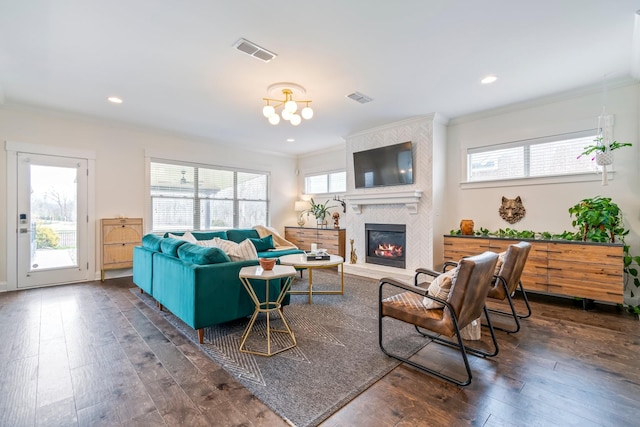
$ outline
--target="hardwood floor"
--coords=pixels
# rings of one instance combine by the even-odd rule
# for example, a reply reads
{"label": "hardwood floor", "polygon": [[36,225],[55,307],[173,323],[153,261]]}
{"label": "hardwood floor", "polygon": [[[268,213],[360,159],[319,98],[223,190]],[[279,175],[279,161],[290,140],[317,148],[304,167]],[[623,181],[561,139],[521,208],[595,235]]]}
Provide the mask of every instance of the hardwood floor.
{"label": "hardwood floor", "polygon": [[[72,426],[99,425],[153,426],[157,425],[220,426],[283,426],[287,425],[175,329],[132,294],[130,277],[0,294],[0,426]],[[637,425],[640,411],[640,322],[630,315],[609,306],[596,305],[587,312],[571,301],[536,298],[532,303],[534,316],[524,321],[520,333],[511,335],[497,331],[501,353],[491,360],[470,356],[474,378],[469,387],[460,388],[403,365],[398,367],[327,419],[321,427],[356,426],[441,426],[462,425],[493,426],[612,426]],[[458,360],[449,348],[431,343],[415,356],[457,373]]]}

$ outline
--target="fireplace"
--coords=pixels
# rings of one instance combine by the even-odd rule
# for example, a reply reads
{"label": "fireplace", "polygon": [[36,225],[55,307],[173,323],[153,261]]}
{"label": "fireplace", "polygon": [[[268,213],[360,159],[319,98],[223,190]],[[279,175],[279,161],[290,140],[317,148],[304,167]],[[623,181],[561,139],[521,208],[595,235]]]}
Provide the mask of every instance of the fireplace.
{"label": "fireplace", "polygon": [[366,262],[381,265],[402,268],[406,268],[406,225],[402,224],[375,224],[365,223],[366,257]]}

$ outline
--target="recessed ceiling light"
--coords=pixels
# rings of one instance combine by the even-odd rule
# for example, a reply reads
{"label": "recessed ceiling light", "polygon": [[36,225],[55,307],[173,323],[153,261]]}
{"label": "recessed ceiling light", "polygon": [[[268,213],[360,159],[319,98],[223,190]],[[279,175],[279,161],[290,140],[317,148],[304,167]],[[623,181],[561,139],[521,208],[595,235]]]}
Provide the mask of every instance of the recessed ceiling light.
{"label": "recessed ceiling light", "polygon": [[493,75],[489,75],[485,77],[479,81],[483,84],[489,84],[493,83],[498,79],[497,76]]}
{"label": "recessed ceiling light", "polygon": [[119,104],[123,103],[123,100],[120,98],[115,96],[111,96],[107,98],[109,102],[117,104]]}
{"label": "recessed ceiling light", "polygon": [[291,138],[289,138],[285,141],[290,142],[295,142],[295,139]]}

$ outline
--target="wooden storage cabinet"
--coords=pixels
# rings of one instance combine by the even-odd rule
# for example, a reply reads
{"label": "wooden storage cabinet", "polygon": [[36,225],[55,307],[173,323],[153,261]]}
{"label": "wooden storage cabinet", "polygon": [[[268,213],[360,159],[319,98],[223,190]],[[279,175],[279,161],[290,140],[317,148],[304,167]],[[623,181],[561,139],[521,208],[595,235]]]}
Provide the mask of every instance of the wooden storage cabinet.
{"label": "wooden storage cabinet", "polygon": [[323,229],[299,227],[285,227],[285,239],[291,242],[303,250],[311,250],[311,243],[317,243],[318,248],[326,248],[328,253],[338,255],[345,258],[345,249],[346,229]]}
{"label": "wooden storage cabinet", "polygon": [[[546,241],[530,240],[532,247],[522,275],[523,286],[527,290],[622,304],[624,288],[623,265],[623,245],[568,241]],[[506,250],[508,246],[521,240],[494,238],[488,238],[469,236],[444,236],[444,261],[457,261],[464,256],[472,255],[486,251],[501,252]]]}
{"label": "wooden storage cabinet", "polygon": [[550,293],[579,296],[584,298],[619,303],[623,303],[623,249],[621,245],[612,246],[590,245],[566,245],[555,243],[549,243],[549,249],[548,284]]}
{"label": "wooden storage cabinet", "polygon": [[133,247],[141,245],[143,233],[143,224],[141,218],[106,218],[101,220],[101,281],[104,281],[105,271],[114,269],[131,268],[133,265]]}

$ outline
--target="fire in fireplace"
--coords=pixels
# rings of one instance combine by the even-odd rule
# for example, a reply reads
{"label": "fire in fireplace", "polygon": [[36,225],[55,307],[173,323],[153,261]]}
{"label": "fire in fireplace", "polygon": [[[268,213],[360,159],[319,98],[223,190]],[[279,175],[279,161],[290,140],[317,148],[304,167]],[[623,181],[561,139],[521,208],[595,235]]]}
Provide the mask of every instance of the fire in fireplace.
{"label": "fire in fireplace", "polygon": [[406,225],[402,224],[373,224],[365,223],[366,242],[367,246],[366,262],[376,264],[401,268],[405,268],[406,264],[405,260],[406,232]]}

